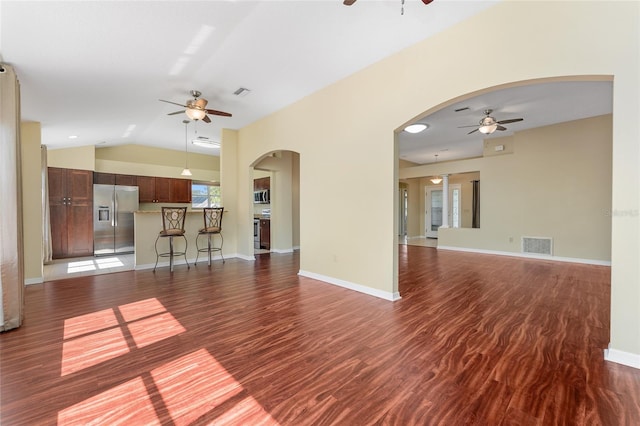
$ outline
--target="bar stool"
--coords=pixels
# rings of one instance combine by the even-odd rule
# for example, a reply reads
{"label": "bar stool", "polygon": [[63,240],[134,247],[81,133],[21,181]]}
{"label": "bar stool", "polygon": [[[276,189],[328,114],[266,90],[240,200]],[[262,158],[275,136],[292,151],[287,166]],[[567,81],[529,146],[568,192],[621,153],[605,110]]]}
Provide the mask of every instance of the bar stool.
{"label": "bar stool", "polygon": [[[204,252],[208,253],[208,266],[211,266],[212,252],[219,251],[224,264],[225,260],[222,254],[223,238],[221,233],[223,212],[224,212],[224,207],[217,207],[215,208],[203,208],[204,224],[204,228],[200,229],[196,238],[197,255],[195,263],[197,263],[198,257],[200,252]],[[198,237],[202,236],[207,235],[207,246],[202,248],[198,247]],[[221,240],[219,248],[212,245],[212,237],[219,234]]]}
{"label": "bar stool", "polygon": [[[155,242],[155,249],[157,256],[153,271],[155,271],[160,257],[169,257],[170,272],[173,272],[173,260],[174,256],[184,256],[187,267],[190,268],[186,257],[187,243],[184,227],[187,207],[161,207],[163,230],[159,232]],[[178,252],[174,251],[173,238],[179,236],[183,237],[185,240],[185,246],[184,251]],[[160,239],[169,237],[169,252],[164,252],[160,253],[157,246]]]}

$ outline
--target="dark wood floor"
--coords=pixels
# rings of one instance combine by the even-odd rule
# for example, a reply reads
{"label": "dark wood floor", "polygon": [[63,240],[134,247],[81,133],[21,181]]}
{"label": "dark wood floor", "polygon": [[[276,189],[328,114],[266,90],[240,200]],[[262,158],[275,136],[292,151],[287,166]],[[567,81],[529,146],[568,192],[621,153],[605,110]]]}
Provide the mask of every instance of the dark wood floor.
{"label": "dark wood floor", "polygon": [[299,266],[298,254],[261,255],[255,263],[231,259],[207,269],[206,263],[188,269],[128,272],[55,281],[27,287],[24,327],[0,335],[1,425],[116,424],[202,425],[207,424],[356,425],[379,424],[410,425],[640,425],[640,370],[603,361],[603,350],[609,341],[610,268],[450,252],[421,247],[400,246],[400,301],[389,302],[295,275]]}

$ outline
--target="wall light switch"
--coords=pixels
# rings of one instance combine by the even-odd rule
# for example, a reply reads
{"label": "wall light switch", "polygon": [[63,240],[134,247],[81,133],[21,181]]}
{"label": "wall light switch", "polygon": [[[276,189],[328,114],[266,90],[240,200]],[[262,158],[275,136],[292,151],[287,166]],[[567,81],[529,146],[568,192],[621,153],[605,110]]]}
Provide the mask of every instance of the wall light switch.
{"label": "wall light switch", "polygon": [[504,149],[504,145],[497,145],[494,147],[494,151],[503,151]]}

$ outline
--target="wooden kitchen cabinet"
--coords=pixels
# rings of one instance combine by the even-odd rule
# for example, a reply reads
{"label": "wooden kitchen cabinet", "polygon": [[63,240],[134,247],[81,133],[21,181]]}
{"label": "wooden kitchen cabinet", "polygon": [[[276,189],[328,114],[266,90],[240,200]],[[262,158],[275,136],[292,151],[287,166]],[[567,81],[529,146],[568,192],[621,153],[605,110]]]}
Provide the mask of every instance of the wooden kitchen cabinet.
{"label": "wooden kitchen cabinet", "polygon": [[188,179],[171,179],[171,192],[172,202],[179,203],[191,203],[192,199],[192,181]]}
{"label": "wooden kitchen cabinet", "polygon": [[137,176],[133,175],[115,174],[115,185],[132,186],[137,186]]}
{"label": "wooden kitchen cabinet", "polygon": [[179,179],[155,177],[137,176],[137,183],[139,190],[139,203],[191,203],[191,180],[187,179]]}
{"label": "wooden kitchen cabinet", "polygon": [[270,177],[266,177],[262,178],[254,179],[254,191],[265,190],[269,190],[270,188]]}
{"label": "wooden kitchen cabinet", "polygon": [[66,169],[49,167],[48,171],[50,212],[50,217],[52,240],[52,255],[54,259],[85,256],[93,255],[93,172],[85,170]]}
{"label": "wooden kitchen cabinet", "polygon": [[263,249],[270,250],[270,219],[260,219],[260,248]]}
{"label": "wooden kitchen cabinet", "polygon": [[93,178],[94,180],[94,184],[103,184],[118,185],[133,186],[137,186],[137,176],[133,175],[128,175],[108,173],[98,172],[94,172]]}
{"label": "wooden kitchen cabinet", "polygon": [[115,183],[115,179],[116,175],[111,173],[94,172],[93,175],[93,183],[96,184],[101,184],[114,185]]}

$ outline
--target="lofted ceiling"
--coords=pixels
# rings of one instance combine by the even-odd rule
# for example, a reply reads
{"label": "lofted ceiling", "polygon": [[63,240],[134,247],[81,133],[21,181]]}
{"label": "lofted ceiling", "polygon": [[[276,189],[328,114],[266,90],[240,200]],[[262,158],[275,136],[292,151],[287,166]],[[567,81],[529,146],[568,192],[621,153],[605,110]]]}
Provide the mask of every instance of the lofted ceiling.
{"label": "lofted ceiling", "polygon": [[[431,36],[494,5],[498,1],[437,0],[426,6],[419,0],[406,0],[401,16],[401,0],[360,0],[348,8],[340,0],[258,1],[226,0],[193,1],[0,1],[0,60],[15,67],[21,84],[22,120],[41,122],[43,143],[52,149],[88,145],[106,146],[136,144],[184,151],[185,139],[184,114],[167,115],[182,108],[158,100],[186,103],[192,90],[199,90],[209,102],[207,108],[229,112],[233,117],[210,116],[212,123],[188,124],[188,140],[198,137],[219,141],[221,128],[241,128],[417,42]],[[401,158],[421,164],[431,162],[437,152],[441,160],[476,156],[482,149],[482,135],[456,127],[478,123],[485,108],[493,108],[496,120],[523,116],[525,121],[507,126],[510,131],[611,112],[611,83],[597,87],[541,87],[537,90],[515,89],[485,94],[419,119],[431,127],[420,135],[399,134]],[[220,151],[189,145],[189,151],[218,156]],[[452,107],[469,106],[465,113],[452,113]],[[244,96],[233,95],[239,87],[251,90]]]}

